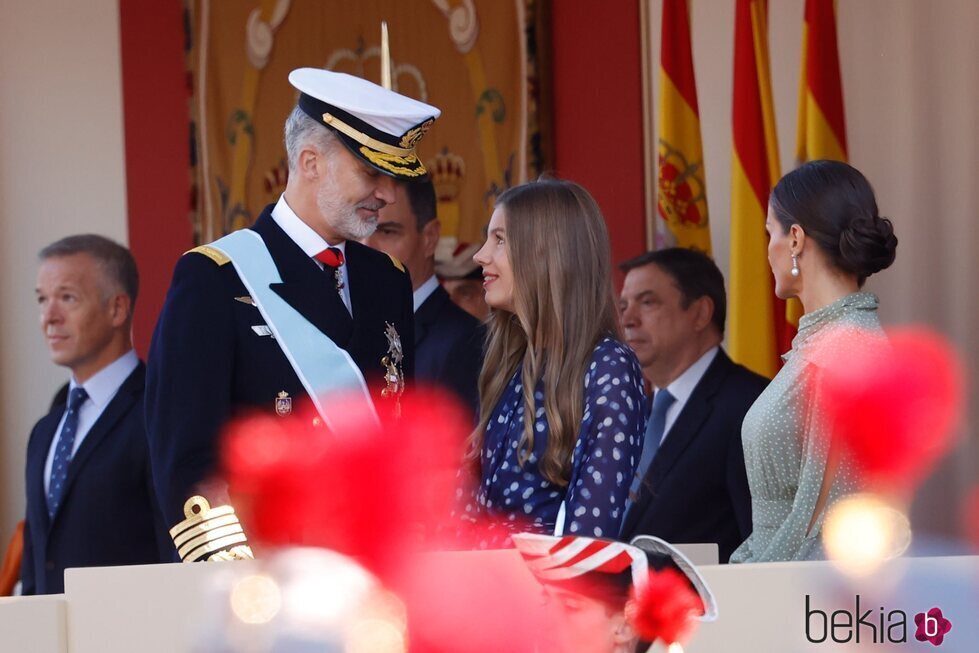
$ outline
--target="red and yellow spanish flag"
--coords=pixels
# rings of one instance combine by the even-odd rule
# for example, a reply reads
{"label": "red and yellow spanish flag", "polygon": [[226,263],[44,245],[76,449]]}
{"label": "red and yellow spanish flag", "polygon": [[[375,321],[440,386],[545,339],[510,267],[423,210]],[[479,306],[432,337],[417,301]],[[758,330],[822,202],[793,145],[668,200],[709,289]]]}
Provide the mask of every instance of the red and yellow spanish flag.
{"label": "red and yellow spanish flag", "polygon": [[660,134],[658,144],[658,212],[662,219],[657,230],[663,238],[658,240],[658,245],[690,248],[711,254],[711,248],[699,112],[692,55],[687,0],[664,0],[662,18],[660,89]]}
{"label": "red and yellow spanish flag", "polygon": [[799,164],[812,160],[825,159],[847,161],[847,148],[841,75],[838,51],[834,0],[806,0],[798,115],[796,159]]}
{"label": "red and yellow spanish flag", "polygon": [[734,69],[731,244],[729,315],[729,348],[734,359],[761,374],[772,378],[780,366],[779,354],[787,350],[786,339],[790,340],[784,302],[775,298],[773,279],[768,263],[765,224],[770,190],[779,179],[780,171],[769,67],[766,0],[736,0]]}
{"label": "red and yellow spanish flag", "polygon": [[[806,0],[803,39],[797,129],[796,163],[801,164],[811,160],[826,159],[847,161],[846,134],[840,65],[838,53],[835,8],[835,0]],[[802,314],[802,305],[797,299],[791,299],[786,306],[786,317],[791,327],[795,329]]]}

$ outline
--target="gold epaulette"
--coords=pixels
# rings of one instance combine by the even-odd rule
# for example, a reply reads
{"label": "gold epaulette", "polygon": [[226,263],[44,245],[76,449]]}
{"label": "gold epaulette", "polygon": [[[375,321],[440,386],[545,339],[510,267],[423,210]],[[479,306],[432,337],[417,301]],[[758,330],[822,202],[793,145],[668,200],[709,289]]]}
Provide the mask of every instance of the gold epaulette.
{"label": "gold epaulette", "polygon": [[215,248],[205,245],[204,245],[193,248],[184,254],[195,253],[199,253],[209,258],[217,264],[217,265],[222,266],[230,262],[232,260],[226,254]]}
{"label": "gold epaulette", "polygon": [[245,559],[253,559],[253,555],[233,507],[225,505],[212,508],[204,497],[198,495],[188,499],[183,507],[186,519],[169,530],[182,562],[192,562],[205,560],[218,561]]}
{"label": "gold epaulette", "polygon": [[406,272],[405,268],[401,261],[396,257],[390,254],[388,255],[392,262],[395,267],[403,273]]}

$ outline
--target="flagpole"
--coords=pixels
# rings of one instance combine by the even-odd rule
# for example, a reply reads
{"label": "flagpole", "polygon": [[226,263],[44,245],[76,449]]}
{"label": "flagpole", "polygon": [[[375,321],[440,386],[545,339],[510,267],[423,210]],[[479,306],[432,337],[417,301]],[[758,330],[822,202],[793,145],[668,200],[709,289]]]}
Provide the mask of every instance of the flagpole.
{"label": "flagpole", "polygon": [[392,90],[391,63],[388,28],[386,21],[381,21],[381,84],[385,89]]}
{"label": "flagpole", "polygon": [[652,46],[649,32],[651,13],[649,9],[650,0],[638,0],[640,8],[641,56],[641,73],[643,128],[644,195],[645,209],[644,214],[646,249],[648,251],[655,249],[655,229],[658,170],[655,157],[656,145],[656,135],[652,101],[653,92],[652,73]]}

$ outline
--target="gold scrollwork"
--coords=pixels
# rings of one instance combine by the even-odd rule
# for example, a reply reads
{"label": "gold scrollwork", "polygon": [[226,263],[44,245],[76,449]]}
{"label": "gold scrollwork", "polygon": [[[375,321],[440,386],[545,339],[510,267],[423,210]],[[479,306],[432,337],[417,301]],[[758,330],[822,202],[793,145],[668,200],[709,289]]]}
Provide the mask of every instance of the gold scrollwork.
{"label": "gold scrollwork", "polygon": [[374,151],[369,148],[363,146],[359,148],[360,153],[375,165],[389,171],[398,176],[411,177],[417,177],[428,173],[415,154],[409,156],[403,157],[394,156]]}

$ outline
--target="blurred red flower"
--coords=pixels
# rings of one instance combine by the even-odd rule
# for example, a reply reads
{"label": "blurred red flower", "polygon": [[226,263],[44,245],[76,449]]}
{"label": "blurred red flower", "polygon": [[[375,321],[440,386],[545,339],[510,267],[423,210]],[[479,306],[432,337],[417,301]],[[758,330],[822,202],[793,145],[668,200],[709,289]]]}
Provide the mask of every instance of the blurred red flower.
{"label": "blurred red flower", "polygon": [[[820,391],[835,436],[845,446],[861,469],[868,483],[887,487],[912,489],[931,471],[938,460],[949,451],[961,415],[964,393],[964,371],[953,349],[941,336],[920,327],[888,330],[886,339],[861,338],[849,331],[836,332],[823,343],[830,352],[846,351],[846,355],[819,361],[825,371]],[[846,347],[837,341],[832,347],[833,340],[847,338],[852,346]]]}

